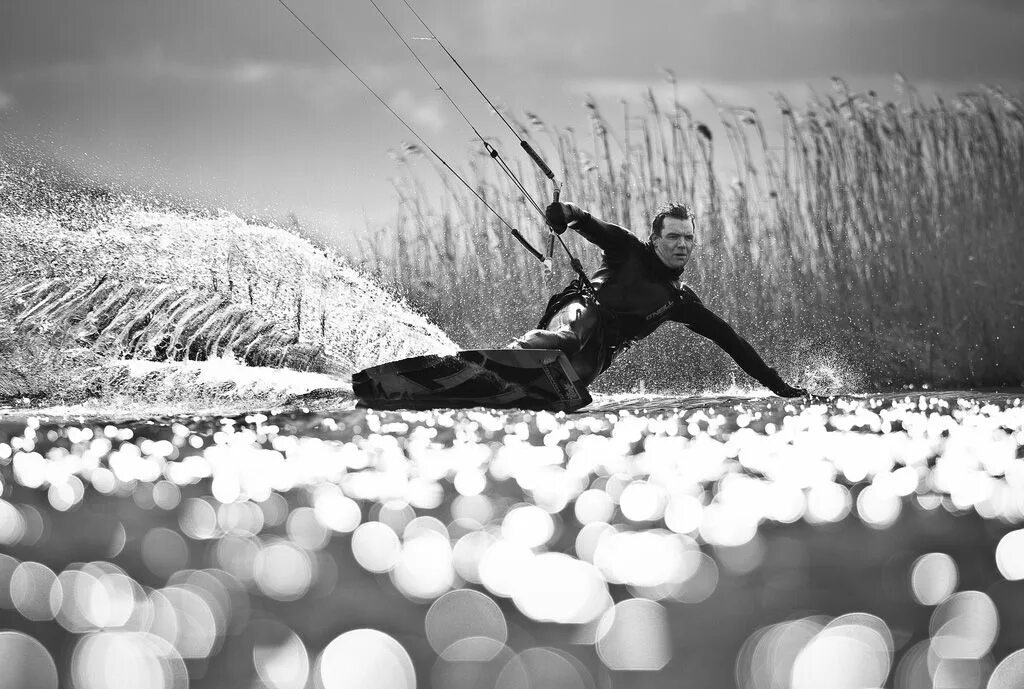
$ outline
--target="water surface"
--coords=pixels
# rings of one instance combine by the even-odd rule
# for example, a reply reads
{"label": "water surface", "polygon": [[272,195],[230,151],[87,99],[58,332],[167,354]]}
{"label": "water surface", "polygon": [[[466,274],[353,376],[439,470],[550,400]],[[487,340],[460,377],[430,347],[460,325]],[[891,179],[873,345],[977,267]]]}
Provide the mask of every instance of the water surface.
{"label": "water surface", "polygon": [[0,616],[0,657],[21,657],[22,675],[42,686],[114,686],[107,662],[126,657],[141,668],[133,687],[378,687],[978,686],[1009,687],[1024,681],[1015,652],[1024,647],[1024,516],[1024,409],[1018,392],[932,391],[800,400],[746,396],[604,396],[578,414],[477,410],[408,412],[292,407],[253,413],[116,418],[21,411],[0,415],[0,478],[4,487],[0,533]]}

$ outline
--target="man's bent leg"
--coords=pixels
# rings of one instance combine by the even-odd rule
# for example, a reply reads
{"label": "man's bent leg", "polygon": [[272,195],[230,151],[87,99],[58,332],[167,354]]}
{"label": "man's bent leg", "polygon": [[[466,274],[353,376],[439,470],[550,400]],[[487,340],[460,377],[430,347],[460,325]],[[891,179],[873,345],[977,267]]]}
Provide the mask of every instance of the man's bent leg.
{"label": "man's bent leg", "polygon": [[580,316],[585,312],[585,306],[580,302],[571,302],[556,313],[550,320],[546,329],[536,329],[528,332],[511,343],[510,347],[520,349],[559,349],[571,358],[582,348],[585,337],[579,326],[582,325]]}

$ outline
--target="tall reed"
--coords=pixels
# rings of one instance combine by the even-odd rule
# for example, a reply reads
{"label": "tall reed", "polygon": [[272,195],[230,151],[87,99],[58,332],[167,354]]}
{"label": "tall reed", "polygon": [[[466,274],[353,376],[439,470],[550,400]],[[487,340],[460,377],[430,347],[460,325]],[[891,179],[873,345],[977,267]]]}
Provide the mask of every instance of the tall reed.
{"label": "tall reed", "polygon": [[[760,112],[715,101],[724,137],[717,137],[677,98],[665,103],[650,90],[637,115],[635,105],[623,104],[623,125],[613,125],[592,99],[586,102],[590,131],[553,126],[530,114],[519,127],[523,136],[558,156],[557,176],[566,182],[563,197],[646,238],[653,207],[673,198],[697,205],[699,249],[685,277],[710,307],[727,319],[787,375],[805,380],[826,363],[872,387],[919,383],[983,385],[1020,384],[1024,377],[1024,328],[1016,328],[1024,312],[1024,236],[1024,108],[1020,100],[997,88],[979,88],[951,99],[924,100],[909,83],[897,78],[898,100],[886,101],[873,92],[857,93],[835,78],[832,91],[798,105],[776,95],[782,132],[769,132]],[[402,208],[393,228],[362,243],[362,257],[382,278],[397,284],[424,313],[464,347],[500,346],[535,324],[549,292],[572,279],[564,260],[548,279],[538,264],[469,193],[446,184],[440,203],[432,202],[420,180],[410,173],[397,186]],[[726,357],[679,326],[668,326],[624,357],[602,380],[605,389],[624,389],[644,380],[648,388],[689,389],[727,381],[732,370]],[[474,187],[509,221],[539,244],[543,241],[541,222],[522,195],[480,159],[466,163]],[[551,190],[540,175],[521,165],[518,172],[535,198],[548,199]],[[576,236],[569,243],[591,270],[598,265],[600,252]],[[727,145],[732,163],[724,164],[714,149]],[[409,163],[420,152],[409,147],[399,158]],[[724,167],[736,171],[728,182]]]}

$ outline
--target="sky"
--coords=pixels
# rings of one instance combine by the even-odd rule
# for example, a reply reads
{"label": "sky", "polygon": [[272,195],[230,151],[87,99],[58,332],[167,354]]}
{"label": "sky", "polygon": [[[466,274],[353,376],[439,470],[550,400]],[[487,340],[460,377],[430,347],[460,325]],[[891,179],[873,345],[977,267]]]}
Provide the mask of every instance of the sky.
{"label": "sky", "polygon": [[[274,0],[0,0],[0,130],[38,147],[49,148],[88,172],[163,190],[237,213],[282,216],[292,212],[306,225],[339,242],[360,229],[385,223],[394,216],[397,200],[392,180],[404,171],[388,152],[413,139],[409,132]],[[675,73],[681,99],[696,112],[712,114],[704,90],[730,103],[768,109],[775,90],[798,97],[840,75],[856,88],[891,89],[895,72],[903,74],[922,91],[952,93],[982,82],[1024,91],[1024,2],[1017,0],[504,0],[408,0],[492,100],[516,113],[533,112],[552,125],[585,127],[584,98],[591,93],[612,113],[622,99],[635,102],[647,88],[667,89],[664,69]],[[473,134],[383,21],[369,0],[284,0],[437,151],[458,166],[473,155]],[[428,34],[401,0],[376,1],[485,135],[497,137],[506,157],[514,156],[516,142],[434,43],[418,39]]]}

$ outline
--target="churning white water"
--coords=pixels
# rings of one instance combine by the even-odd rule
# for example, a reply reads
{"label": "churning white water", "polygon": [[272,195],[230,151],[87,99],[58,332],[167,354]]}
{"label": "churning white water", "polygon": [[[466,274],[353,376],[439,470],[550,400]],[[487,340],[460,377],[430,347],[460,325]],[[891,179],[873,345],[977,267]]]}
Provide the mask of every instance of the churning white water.
{"label": "churning white water", "polygon": [[242,401],[265,408],[296,394],[325,389],[344,395],[351,372],[389,360],[431,352],[450,352],[457,347],[444,333],[338,255],[293,232],[245,220],[229,212],[195,212],[89,190],[31,168],[1,164],[0,175],[0,259],[0,397],[56,400],[89,398],[107,407],[136,402],[173,404],[177,409]]}

